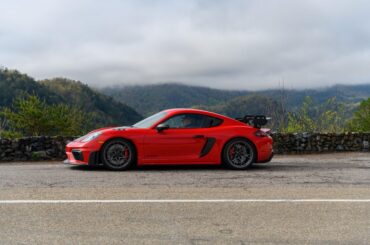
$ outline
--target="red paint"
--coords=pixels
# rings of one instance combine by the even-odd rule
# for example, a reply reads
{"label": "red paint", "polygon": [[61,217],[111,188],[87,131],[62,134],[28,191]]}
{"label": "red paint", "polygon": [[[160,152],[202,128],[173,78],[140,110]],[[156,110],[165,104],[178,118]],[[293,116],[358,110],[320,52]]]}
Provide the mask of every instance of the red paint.
{"label": "red paint", "polygon": [[[266,161],[272,154],[272,138],[266,134],[262,136],[258,133],[259,129],[253,127],[228,117],[210,112],[201,110],[191,109],[172,109],[164,111],[168,114],[163,118],[155,123],[149,128],[127,128],[123,129],[115,128],[105,128],[92,131],[103,133],[95,139],[85,143],[78,140],[69,143],[66,147],[66,152],[70,163],[80,165],[87,165],[90,154],[92,152],[100,151],[103,144],[107,141],[114,138],[123,138],[132,142],[136,148],[137,154],[138,165],[164,164],[221,164],[221,156],[224,145],[230,140],[234,138],[241,137],[248,139],[255,145],[257,152],[257,163]],[[168,119],[176,115],[187,113],[205,115],[223,120],[221,124],[217,126],[206,128],[174,128],[166,129],[160,132],[156,131],[156,126],[164,122]],[[208,138],[215,138],[216,141],[209,153],[202,157],[199,155]],[[84,160],[80,161],[75,160],[71,152],[74,148],[82,151]],[[200,136],[195,139],[194,136]]]}

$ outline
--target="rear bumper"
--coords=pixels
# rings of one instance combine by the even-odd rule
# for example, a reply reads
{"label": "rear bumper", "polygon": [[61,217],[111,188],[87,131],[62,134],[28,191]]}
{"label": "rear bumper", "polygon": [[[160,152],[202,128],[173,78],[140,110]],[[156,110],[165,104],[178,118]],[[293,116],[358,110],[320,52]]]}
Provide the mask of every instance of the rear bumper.
{"label": "rear bumper", "polygon": [[256,142],[255,142],[257,150],[257,159],[256,163],[265,163],[270,162],[274,155],[273,148],[273,141],[271,137],[263,137],[265,138],[261,138]]}
{"label": "rear bumper", "polygon": [[271,152],[270,158],[269,156],[267,159],[257,162],[258,163],[267,163],[271,161],[274,156],[274,152]]}

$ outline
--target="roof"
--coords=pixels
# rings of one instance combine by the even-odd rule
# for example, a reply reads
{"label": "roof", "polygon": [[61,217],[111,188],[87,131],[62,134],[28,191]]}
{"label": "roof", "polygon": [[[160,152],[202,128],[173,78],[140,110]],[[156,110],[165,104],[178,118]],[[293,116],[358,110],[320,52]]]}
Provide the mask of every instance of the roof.
{"label": "roof", "polygon": [[208,111],[199,109],[189,108],[174,108],[165,110],[167,112],[172,114],[176,114],[180,112],[181,113],[187,113],[204,114],[210,116],[218,117],[221,118],[226,119],[230,119],[232,118],[223,115]]}

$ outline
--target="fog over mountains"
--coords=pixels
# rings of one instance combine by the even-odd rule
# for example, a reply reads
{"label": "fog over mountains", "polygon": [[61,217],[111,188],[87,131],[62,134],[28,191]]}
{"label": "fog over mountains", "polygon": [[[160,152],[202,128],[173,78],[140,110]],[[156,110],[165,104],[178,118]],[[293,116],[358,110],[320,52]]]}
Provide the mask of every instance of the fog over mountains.
{"label": "fog over mountains", "polygon": [[[283,99],[287,110],[294,110],[299,107],[306,96],[310,96],[316,103],[321,103],[333,97],[337,98],[338,102],[342,102],[346,104],[348,108],[355,107],[359,101],[370,97],[370,84],[356,85],[336,85],[325,88],[294,90],[289,90],[283,88],[257,91],[239,90],[222,90],[196,86],[190,86],[181,84],[166,83],[162,84],[135,86],[117,86],[101,89],[102,92],[134,108],[144,115],[148,115],[162,109],[178,107],[196,107],[207,108],[211,106],[209,109],[227,106],[227,102],[233,102],[235,108],[238,106],[235,101],[243,102],[245,98],[252,95],[258,95],[260,98],[265,97],[273,100],[279,102]],[[252,104],[250,110],[258,113],[254,109]],[[221,112],[228,114],[226,110]]]}

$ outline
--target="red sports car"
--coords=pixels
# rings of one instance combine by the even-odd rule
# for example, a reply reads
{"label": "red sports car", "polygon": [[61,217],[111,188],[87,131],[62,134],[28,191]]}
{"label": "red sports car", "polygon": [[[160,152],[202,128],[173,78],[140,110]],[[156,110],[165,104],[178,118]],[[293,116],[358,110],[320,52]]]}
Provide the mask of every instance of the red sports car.
{"label": "red sports car", "polygon": [[222,164],[232,169],[246,169],[254,163],[262,163],[270,161],[273,156],[272,139],[261,127],[267,123],[266,116],[247,116],[238,119],[234,119],[218,114],[202,110],[192,109],[169,109],[157,113],[131,126],[103,128],[91,132],[86,135],[71,142],[66,147],[66,152],[68,159],[64,162],[77,165],[103,165],[112,170],[125,170],[135,165],[180,164]]}

